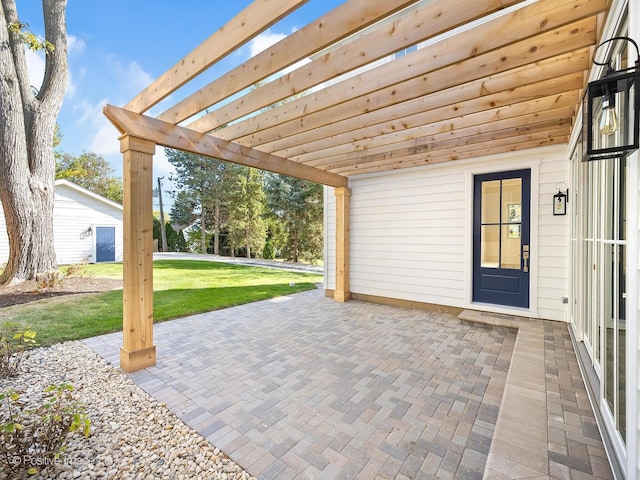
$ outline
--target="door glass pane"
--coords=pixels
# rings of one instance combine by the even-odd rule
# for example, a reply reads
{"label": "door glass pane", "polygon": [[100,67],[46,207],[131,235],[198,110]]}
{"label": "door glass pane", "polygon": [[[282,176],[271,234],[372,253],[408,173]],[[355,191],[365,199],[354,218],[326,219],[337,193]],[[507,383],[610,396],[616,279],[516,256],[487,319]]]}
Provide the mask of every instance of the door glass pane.
{"label": "door glass pane", "polygon": [[495,224],[500,223],[500,188],[501,180],[496,180],[494,181],[487,181],[482,183],[482,198],[481,203],[482,207],[481,218],[481,223],[486,224],[490,223]]}
{"label": "door glass pane", "polygon": [[498,268],[500,260],[499,258],[500,248],[499,243],[500,229],[500,225],[481,226],[481,266],[485,268]]}
{"label": "door glass pane", "polygon": [[522,179],[518,178],[516,179],[511,179],[503,180],[502,186],[503,223],[521,223],[522,185]]}
{"label": "door glass pane", "polygon": [[[604,296],[604,326],[603,331],[605,336],[604,340],[605,344],[604,361],[604,382],[605,398],[612,413],[614,413],[615,369],[615,326],[616,313],[612,295],[609,294]],[[614,246],[610,244],[604,244],[604,286],[605,292],[614,292],[615,286],[612,267],[615,263],[614,252]]]}
{"label": "door glass pane", "polygon": [[501,268],[506,269],[520,269],[521,265],[520,253],[521,251],[521,225],[519,224],[502,225],[501,265]]}
{"label": "door glass pane", "polygon": [[619,206],[620,211],[618,216],[619,218],[619,229],[618,238],[621,240],[626,240],[626,192],[628,188],[626,166],[627,162],[627,158],[625,157],[616,161],[622,162],[621,163],[619,170],[620,177]]}
{"label": "door glass pane", "polygon": [[618,342],[618,417],[619,415],[618,427],[622,437],[626,440],[626,342],[626,270],[625,245],[620,245],[619,250],[618,274],[619,282],[619,299],[618,330],[617,334]]}

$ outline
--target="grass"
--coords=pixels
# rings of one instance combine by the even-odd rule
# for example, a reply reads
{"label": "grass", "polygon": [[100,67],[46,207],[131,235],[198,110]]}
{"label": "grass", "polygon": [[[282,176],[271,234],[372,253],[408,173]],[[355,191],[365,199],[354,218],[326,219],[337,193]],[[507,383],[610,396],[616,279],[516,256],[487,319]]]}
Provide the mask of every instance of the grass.
{"label": "grass", "polygon": [[[312,289],[322,279],[322,275],[204,261],[178,260],[160,260],[154,262],[154,322],[159,322],[190,315],[257,301]],[[27,304],[0,309],[0,322],[9,321],[28,326],[37,333],[38,344],[49,345],[69,340],[75,340],[122,330],[122,290],[114,290],[97,294],[82,294],[56,297]],[[122,264],[98,264],[86,266],[83,275],[89,277],[122,278]]]}

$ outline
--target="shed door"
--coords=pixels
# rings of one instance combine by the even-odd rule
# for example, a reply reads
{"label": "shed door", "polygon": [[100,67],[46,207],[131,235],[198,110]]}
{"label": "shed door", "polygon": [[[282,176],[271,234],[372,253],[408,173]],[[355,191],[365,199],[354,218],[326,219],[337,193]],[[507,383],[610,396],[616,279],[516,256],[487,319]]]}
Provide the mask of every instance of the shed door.
{"label": "shed door", "polygon": [[530,170],[517,170],[476,176],[474,180],[474,230],[473,301],[486,303],[529,308],[530,223]]}
{"label": "shed door", "polygon": [[96,262],[110,262],[115,261],[115,227],[96,227]]}

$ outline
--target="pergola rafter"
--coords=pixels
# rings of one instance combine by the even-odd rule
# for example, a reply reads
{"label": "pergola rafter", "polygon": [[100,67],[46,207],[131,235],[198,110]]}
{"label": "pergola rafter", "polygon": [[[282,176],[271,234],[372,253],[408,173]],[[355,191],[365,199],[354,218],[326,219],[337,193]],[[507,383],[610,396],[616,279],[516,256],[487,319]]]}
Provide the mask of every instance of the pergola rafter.
{"label": "pergola rafter", "polygon": [[[349,0],[197,90],[183,93],[191,81],[309,0],[256,0],[166,72],[122,108],[107,106],[104,112],[123,134],[122,147],[127,163],[125,198],[125,232],[138,243],[125,254],[125,292],[125,303],[142,292],[143,302],[125,310],[125,341],[121,364],[131,371],[156,361],[149,325],[152,317],[148,280],[149,234],[140,218],[151,213],[139,186],[149,189],[150,159],[157,144],[317,182],[336,188],[336,300],[349,300],[349,176],[450,161],[567,142],[610,0],[461,0],[452,8],[451,0]],[[164,111],[155,118],[144,113],[162,101]],[[170,97],[178,100],[164,107]]]}

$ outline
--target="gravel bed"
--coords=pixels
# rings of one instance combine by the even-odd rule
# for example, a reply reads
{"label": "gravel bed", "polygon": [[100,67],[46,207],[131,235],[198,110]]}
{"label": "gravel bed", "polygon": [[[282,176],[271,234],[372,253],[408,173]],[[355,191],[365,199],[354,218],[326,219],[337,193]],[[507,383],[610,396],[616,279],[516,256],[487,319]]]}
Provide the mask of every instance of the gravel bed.
{"label": "gravel bed", "polygon": [[[0,389],[11,388],[23,392],[21,400],[39,398],[43,389],[49,385],[64,382],[71,383],[75,388],[75,397],[86,406],[91,423],[91,435],[87,438],[76,432],[67,437],[67,448],[60,460],[28,479],[57,478],[61,479],[92,478],[125,479],[199,479],[254,480],[254,478],[170,412],[164,404],[158,402],[137,386],[119,370],[108,364],[81,342],[68,342],[63,344],[32,350],[23,365],[23,372],[15,378],[0,380]],[[16,478],[9,472],[0,472],[0,480]]]}

